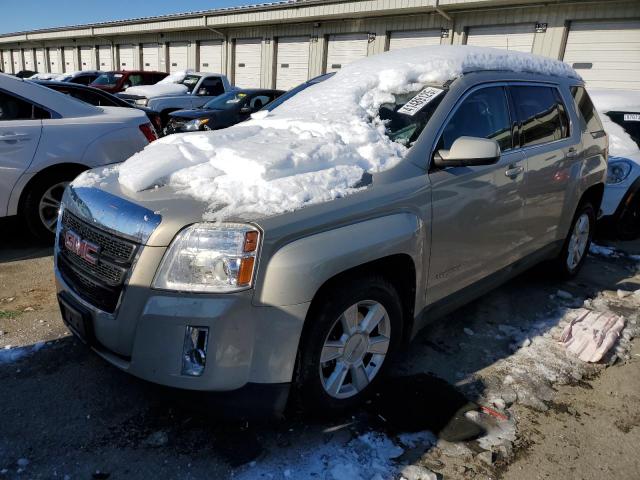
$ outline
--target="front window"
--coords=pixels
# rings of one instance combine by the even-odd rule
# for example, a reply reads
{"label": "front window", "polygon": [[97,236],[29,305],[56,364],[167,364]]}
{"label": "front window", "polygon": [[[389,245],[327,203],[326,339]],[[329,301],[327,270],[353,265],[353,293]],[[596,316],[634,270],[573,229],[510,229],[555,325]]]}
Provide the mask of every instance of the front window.
{"label": "front window", "polygon": [[393,141],[409,147],[415,142],[440,103],[444,97],[445,89],[434,87],[427,87],[421,91],[405,94],[396,94],[393,102],[381,104],[378,115],[379,119],[384,126],[387,137]]}
{"label": "front window", "polygon": [[115,86],[118,82],[123,76],[123,74],[117,73],[104,73],[97,78],[93,83],[93,85],[111,86]]}
{"label": "front window", "polygon": [[464,99],[450,119],[444,129],[436,150],[444,149],[448,150],[458,138],[465,136],[495,140],[499,145],[502,151],[507,151],[513,147],[513,143],[509,110],[505,89],[500,86],[479,89],[473,92]]}
{"label": "front window", "polygon": [[210,101],[205,104],[204,108],[208,109],[221,110],[231,110],[236,109],[241,102],[246,99],[247,95],[246,93],[239,91],[232,91],[225,94],[221,95]]}
{"label": "front window", "polygon": [[180,83],[184,85],[188,88],[188,93],[192,92],[201,77],[197,75],[186,75],[182,81]]}

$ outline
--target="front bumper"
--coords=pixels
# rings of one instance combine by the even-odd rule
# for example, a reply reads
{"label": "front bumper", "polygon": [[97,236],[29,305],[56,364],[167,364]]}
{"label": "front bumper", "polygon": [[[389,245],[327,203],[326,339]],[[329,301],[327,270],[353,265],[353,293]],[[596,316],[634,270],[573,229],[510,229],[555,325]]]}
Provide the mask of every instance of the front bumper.
{"label": "front bumper", "polygon": [[[207,391],[233,391],[251,384],[287,384],[291,382],[302,327],[309,303],[285,307],[256,307],[251,302],[253,291],[222,295],[187,294],[157,291],[141,285],[135,271],[124,291],[119,306],[112,315],[94,307],[75,294],[56,269],[57,294],[75,303],[88,313],[91,335],[87,341],[92,349],[108,362],[124,371],[150,382],[183,389]],[[185,330],[187,326],[209,327],[209,335],[206,366],[201,376],[195,377],[181,374]],[[156,257],[159,249],[146,247],[138,262],[139,266],[150,249]]]}

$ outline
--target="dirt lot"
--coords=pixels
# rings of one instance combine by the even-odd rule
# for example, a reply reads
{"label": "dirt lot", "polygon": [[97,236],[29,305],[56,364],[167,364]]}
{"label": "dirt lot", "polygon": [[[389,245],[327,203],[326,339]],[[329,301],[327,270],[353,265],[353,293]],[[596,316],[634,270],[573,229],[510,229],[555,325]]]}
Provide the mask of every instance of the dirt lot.
{"label": "dirt lot", "polygon": [[[640,296],[625,293],[640,289],[639,263],[640,243],[626,244],[590,257],[584,271],[573,282],[557,283],[541,268],[524,275],[423,331],[403,354],[389,379],[366,406],[339,419],[305,418],[291,411],[283,421],[259,424],[224,421],[207,413],[207,398],[196,399],[132,378],[105,363],[69,335],[58,314],[54,291],[51,250],[33,245],[27,238],[0,241],[0,478],[122,479],[174,478],[373,479],[492,478],[515,479],[637,479],[640,471],[640,348],[628,340],[636,334]],[[625,338],[607,365],[587,365],[563,354],[555,339],[558,330],[586,299],[589,309],[613,311],[626,317]],[[1,221],[2,232],[20,230],[14,221]],[[492,407],[499,417],[477,412],[480,405]],[[478,440],[456,441],[479,435]]]}

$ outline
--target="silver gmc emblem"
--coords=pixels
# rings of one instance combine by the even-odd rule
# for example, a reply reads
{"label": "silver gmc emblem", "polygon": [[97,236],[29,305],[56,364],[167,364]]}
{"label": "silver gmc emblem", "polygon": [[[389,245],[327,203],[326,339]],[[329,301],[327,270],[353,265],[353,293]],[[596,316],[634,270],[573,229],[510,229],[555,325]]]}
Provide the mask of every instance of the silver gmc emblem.
{"label": "silver gmc emblem", "polygon": [[98,255],[100,248],[98,245],[83,239],[77,233],[72,230],[66,230],[63,235],[64,245],[67,250],[77,255],[89,263],[95,265],[98,261]]}

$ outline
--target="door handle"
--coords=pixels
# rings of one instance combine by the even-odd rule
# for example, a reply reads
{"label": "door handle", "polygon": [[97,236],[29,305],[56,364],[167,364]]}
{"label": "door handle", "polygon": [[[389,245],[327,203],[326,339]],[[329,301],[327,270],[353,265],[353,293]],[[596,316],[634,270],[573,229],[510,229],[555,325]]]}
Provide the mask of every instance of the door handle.
{"label": "door handle", "polygon": [[29,139],[29,135],[25,133],[6,133],[8,134],[0,135],[0,141],[10,142],[11,141],[27,140]]}
{"label": "door handle", "polygon": [[578,153],[575,147],[570,147],[566,153],[566,157],[571,158],[575,157],[579,154]]}
{"label": "door handle", "polygon": [[515,178],[519,175],[524,172],[524,167],[520,166],[516,166],[510,165],[508,169],[505,171],[505,175],[510,178],[514,179]]}

